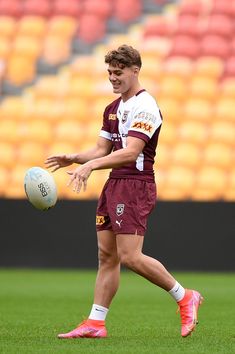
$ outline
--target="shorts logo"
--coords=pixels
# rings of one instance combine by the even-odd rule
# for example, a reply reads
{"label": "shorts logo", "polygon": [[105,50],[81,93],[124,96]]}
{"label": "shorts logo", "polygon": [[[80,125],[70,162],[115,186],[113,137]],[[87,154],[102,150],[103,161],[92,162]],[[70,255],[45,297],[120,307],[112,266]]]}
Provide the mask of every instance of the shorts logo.
{"label": "shorts logo", "polygon": [[134,122],[132,126],[132,128],[143,130],[143,131],[151,133],[152,129],[152,126],[150,124],[142,122]]}
{"label": "shorts logo", "polygon": [[101,225],[105,223],[105,217],[103,216],[98,216],[97,214],[96,219],[96,225]]}
{"label": "shorts logo", "polygon": [[111,120],[116,120],[117,116],[116,114],[109,114],[108,119]]}
{"label": "shorts logo", "polygon": [[129,111],[124,111],[121,121],[123,124],[127,121],[127,119]]}
{"label": "shorts logo", "polygon": [[116,209],[116,214],[117,216],[121,216],[124,212],[124,209],[125,205],[123,204],[117,204]]}

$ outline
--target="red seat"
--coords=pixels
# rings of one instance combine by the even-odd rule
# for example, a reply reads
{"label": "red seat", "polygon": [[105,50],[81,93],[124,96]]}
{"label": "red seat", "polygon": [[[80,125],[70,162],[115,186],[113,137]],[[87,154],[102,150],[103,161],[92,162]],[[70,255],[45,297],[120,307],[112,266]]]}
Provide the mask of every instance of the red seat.
{"label": "red seat", "polygon": [[76,17],[76,18],[80,16],[82,12],[82,2],[78,0],[55,0],[53,7],[53,14],[56,15],[60,15]]}
{"label": "red seat", "polygon": [[169,56],[183,56],[188,57],[193,59],[197,58],[200,53],[200,48],[198,40],[190,36],[183,35],[179,35],[174,38],[172,45],[172,47],[170,51]]}
{"label": "red seat", "polygon": [[197,15],[191,14],[185,14],[180,16],[179,15],[178,20],[176,25],[175,34],[176,35],[180,35],[199,36],[202,32],[202,27],[201,22]]}
{"label": "red seat", "polygon": [[208,34],[210,35],[206,35],[202,38],[201,45],[201,55],[206,56],[213,56],[218,57],[222,59],[226,59],[229,55],[231,50],[231,46],[229,41],[223,37],[221,36],[216,35],[212,35]]}
{"label": "red seat", "polygon": [[1,15],[5,15],[15,17],[17,17],[21,15],[22,11],[21,1],[17,0],[1,0],[0,3],[0,13]]}
{"label": "red seat", "polygon": [[213,3],[211,11],[211,13],[219,14],[223,14],[231,16],[231,17],[234,16],[235,12],[235,2],[231,1],[219,0],[214,0]]}
{"label": "red seat", "polygon": [[23,11],[24,15],[36,15],[46,17],[50,15],[51,13],[51,2],[47,0],[42,0],[38,1],[32,0],[25,0],[23,4]]}
{"label": "red seat", "polygon": [[106,28],[105,27],[105,22],[101,19],[99,18],[95,15],[89,14],[85,14],[87,15],[82,15],[79,22],[78,37],[78,38],[87,43],[94,43],[100,40],[104,37]]}
{"label": "red seat", "polygon": [[114,17],[121,22],[126,23],[130,22],[141,16],[142,6],[141,1],[139,0],[116,0],[114,3]]}
{"label": "red seat", "polygon": [[180,4],[179,10],[179,14],[181,15],[184,14],[188,14],[199,15],[203,12],[204,6],[204,4],[202,0],[194,0],[190,1],[186,0]]}
{"label": "red seat", "polygon": [[109,17],[111,15],[113,6],[112,7],[112,2],[108,0],[99,0],[101,1],[93,0],[86,0],[83,5],[83,9],[84,13],[90,14],[94,14],[99,17],[105,19]]}
{"label": "red seat", "polygon": [[159,17],[149,19],[144,26],[144,37],[159,36],[167,36],[171,35],[173,31],[173,27],[172,25],[166,18],[162,17],[159,16]]}
{"label": "red seat", "polygon": [[209,19],[208,20],[205,29],[205,33],[210,34],[216,35],[220,35],[229,38],[233,36],[234,27],[233,22],[234,21],[229,16],[218,14],[214,14],[207,18]]}
{"label": "red seat", "polygon": [[235,77],[235,55],[234,55],[230,57],[226,60],[224,67],[224,76],[227,77]]}

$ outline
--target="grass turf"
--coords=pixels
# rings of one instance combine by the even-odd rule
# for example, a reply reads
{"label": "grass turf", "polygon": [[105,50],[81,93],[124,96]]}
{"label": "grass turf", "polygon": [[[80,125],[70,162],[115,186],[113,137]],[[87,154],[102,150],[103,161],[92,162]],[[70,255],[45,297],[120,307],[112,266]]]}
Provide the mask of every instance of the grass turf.
{"label": "grass turf", "polygon": [[176,305],[169,295],[144,279],[130,272],[122,272],[120,288],[113,303],[107,319],[107,326],[109,333],[109,337],[105,339],[90,339],[60,340],[56,338],[57,333],[67,331],[73,328],[89,313],[92,301],[95,272],[91,271],[31,270],[2,270],[0,272],[0,354],[33,354],[42,353],[47,354],[94,353],[143,354],[147,353],[172,354],[230,354],[235,353],[235,274],[181,273],[174,274],[182,284],[200,290],[205,298],[205,304],[200,308],[199,315],[200,323],[192,336],[184,339],[180,335],[180,317],[175,315]]}

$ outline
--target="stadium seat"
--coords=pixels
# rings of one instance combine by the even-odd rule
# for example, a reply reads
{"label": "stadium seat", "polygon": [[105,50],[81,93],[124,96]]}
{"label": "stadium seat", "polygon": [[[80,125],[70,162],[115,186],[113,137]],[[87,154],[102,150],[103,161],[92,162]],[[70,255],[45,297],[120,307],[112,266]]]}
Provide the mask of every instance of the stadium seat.
{"label": "stadium seat", "polygon": [[11,38],[15,35],[17,26],[17,21],[13,18],[15,17],[1,15],[3,14],[2,13],[0,9],[0,33],[1,37]]}
{"label": "stadium seat", "polygon": [[[116,19],[122,23],[127,23],[132,21],[136,19],[141,16],[142,6],[142,5],[140,0],[117,0],[114,2],[114,6],[113,15]],[[127,9],[131,9],[131,11],[127,11]]]}
{"label": "stadium seat", "polygon": [[223,75],[226,79],[226,77],[231,77],[235,78],[235,50],[234,53],[232,56],[228,57],[224,64],[224,71]]}
{"label": "stadium seat", "polygon": [[90,44],[95,43],[99,41],[104,37],[106,30],[106,22],[101,19],[94,14],[83,14],[80,18],[78,30],[77,35],[78,39],[79,39],[86,43]]}
{"label": "stadium seat", "polygon": [[20,163],[18,165],[18,163],[13,166],[15,167],[10,170],[9,171],[9,175],[7,183],[7,188],[5,188],[4,196],[11,199],[26,198],[25,192],[24,189],[24,178],[26,170],[30,167],[32,166],[28,165],[24,165]]}
{"label": "stadium seat", "polygon": [[42,45],[41,39],[36,37],[34,37],[28,34],[29,35],[22,35],[16,36],[14,41],[12,44],[12,50],[15,56],[17,55],[20,56],[20,55],[24,57],[25,58],[29,57],[32,61],[34,61],[38,58],[41,53]]}
{"label": "stadium seat", "polygon": [[51,1],[47,0],[42,0],[38,1],[32,0],[25,0],[23,3],[23,11],[24,15],[36,15],[40,16],[47,17],[51,15],[52,7]]}
{"label": "stadium seat", "polygon": [[180,141],[182,141],[194,143],[198,145],[199,146],[203,146],[206,142],[207,144],[208,134],[209,134],[208,129],[207,123],[202,122],[193,120],[184,120],[180,125],[178,129],[178,137]]}
{"label": "stadium seat", "polygon": [[0,14],[3,15],[4,15],[17,18],[22,14],[22,6],[21,1],[17,0],[1,0],[0,3]]}
{"label": "stadium seat", "polygon": [[204,99],[195,98],[191,96],[187,100],[184,105],[184,119],[189,119],[193,120],[193,119],[204,122],[209,122],[213,116],[212,105],[208,100]]}
{"label": "stadium seat", "polygon": [[196,75],[213,78],[217,79],[220,78],[223,72],[224,68],[224,63],[222,59],[217,57],[209,56],[201,56],[195,61],[194,66],[194,71],[195,75]]}
{"label": "stadium seat", "polygon": [[227,144],[227,146],[235,146],[235,122],[232,122],[221,120],[217,121],[211,123],[209,137],[212,141],[220,143]]}
{"label": "stadium seat", "polygon": [[41,38],[46,34],[47,28],[47,23],[46,19],[41,16],[27,15],[29,16],[24,16],[18,21],[17,28],[17,36],[25,36],[28,38],[27,36],[32,36],[37,38]]}
{"label": "stadium seat", "polygon": [[25,120],[28,118],[27,115],[27,106],[23,99],[21,97],[15,96],[7,96],[3,101],[0,107],[0,119],[11,120],[15,120],[13,121],[20,120]]}
{"label": "stadium seat", "polygon": [[105,21],[108,18],[112,15],[113,5],[112,1],[108,0],[100,0],[98,3],[97,0],[86,0],[83,4],[83,9],[84,13],[93,14],[94,14]]}
{"label": "stadium seat", "polygon": [[48,35],[61,36],[61,37],[69,40],[70,39],[75,35],[77,29],[78,23],[78,21],[74,18],[69,16],[65,16],[59,15],[57,16],[53,16],[48,22]]}
{"label": "stadium seat", "polygon": [[10,142],[5,142],[1,140],[0,143],[0,166],[8,168],[13,166],[15,162],[16,158],[16,149],[14,145]]}
{"label": "stadium seat", "polygon": [[180,101],[174,98],[166,97],[158,95],[160,96],[156,97],[157,101],[163,116],[163,119],[167,121],[173,121],[177,122],[182,121],[183,117],[183,109],[182,105]]}
{"label": "stadium seat", "polygon": [[42,119],[33,119],[27,122],[22,122],[19,126],[22,138],[22,141],[26,141],[44,144],[50,144],[52,140],[53,134],[53,128],[51,124],[48,120]]}
{"label": "stadium seat", "polygon": [[163,123],[161,128],[160,137],[160,139],[159,137],[161,143],[170,145],[174,145],[177,139],[177,135],[178,125],[173,122],[163,118]]}
{"label": "stadium seat", "polygon": [[197,173],[197,177],[195,187],[191,190],[192,200],[218,200],[222,199],[224,191],[227,185],[227,174],[221,169],[214,167],[202,167]]}
{"label": "stadium seat", "polygon": [[7,61],[11,52],[11,40],[10,40],[6,37],[1,37],[1,34],[0,36],[0,59],[4,64],[4,70],[7,63]]}
{"label": "stadium seat", "polygon": [[53,13],[54,15],[71,16],[77,19],[81,14],[82,13],[83,1],[77,0],[70,0],[69,2],[66,0],[55,0],[54,4],[53,5]]}
{"label": "stadium seat", "polygon": [[217,99],[218,89],[218,83],[216,79],[202,76],[195,76],[197,75],[193,76],[189,85],[189,87],[190,95],[196,98],[199,98],[207,100],[215,100]]}
{"label": "stadium seat", "polygon": [[201,40],[200,44],[200,48],[201,56],[214,56],[220,58],[224,61],[229,56],[231,52],[231,48],[230,41],[222,36],[217,35],[205,34]]}
{"label": "stadium seat", "polygon": [[232,18],[226,15],[222,14],[213,14],[208,17],[206,25],[204,30],[206,34],[217,35],[222,36],[229,39],[233,36],[234,30],[233,22]]}
{"label": "stadium seat", "polygon": [[233,98],[227,97],[221,97],[223,98],[219,98],[215,105],[215,118],[223,120],[235,121],[235,114],[234,116],[235,108],[235,101]]}
{"label": "stadium seat", "polygon": [[22,142],[18,147],[17,156],[17,160],[19,164],[33,166],[42,165],[45,159],[45,147],[40,143],[32,142],[34,141],[29,142],[25,141],[27,142]]}
{"label": "stadium seat", "polygon": [[163,61],[162,68],[166,74],[167,75],[171,74],[174,76],[179,76],[182,78],[188,79],[192,75],[194,63],[190,58],[183,57],[179,56],[180,57],[176,56],[175,57],[171,57],[167,58]]}
{"label": "stadium seat", "polygon": [[65,38],[61,38],[61,36],[57,35],[47,35],[45,38],[43,45],[42,52],[42,57],[48,64],[53,65],[57,65],[65,62],[69,57],[71,49],[71,43]]}
{"label": "stadium seat", "polygon": [[77,120],[73,120],[69,119],[66,117],[65,119],[58,122],[54,130],[54,135],[55,139],[61,142],[70,142],[75,143],[82,139],[84,139],[85,133],[85,126],[84,126]]}
{"label": "stadium seat", "polygon": [[[65,107],[64,115],[66,119],[73,119],[82,122],[87,122],[87,118],[89,114],[89,108],[90,108],[87,102],[83,98],[76,96],[72,96],[72,95],[67,97],[64,101]],[[92,115],[91,118],[92,120]]]}
{"label": "stadium seat", "polygon": [[36,72],[35,63],[29,56],[23,56],[20,54],[12,54],[8,60],[8,65],[6,71],[6,80],[9,80],[12,84],[17,86],[20,85],[32,82],[35,76],[35,70]]}
{"label": "stadium seat", "polygon": [[159,85],[159,92],[161,96],[169,97],[175,99],[180,100],[184,100],[187,95],[188,91],[187,84],[184,78],[182,78],[178,76],[174,76],[169,74],[162,77],[162,79]]}
{"label": "stadium seat", "polygon": [[14,143],[18,142],[19,138],[18,125],[16,121],[5,119],[1,119],[0,122],[0,141],[3,142]]}
{"label": "stadium seat", "polygon": [[0,198],[5,197],[5,191],[6,191],[9,184],[9,169],[4,167],[1,164],[0,167]]}
{"label": "stadium seat", "polygon": [[179,142],[175,144],[171,154],[172,158],[172,163],[178,166],[181,166],[192,169],[195,169],[200,165],[202,157],[202,152],[200,148],[200,147],[195,144],[188,142]]}
{"label": "stadium seat", "polygon": [[179,16],[188,15],[198,15],[198,16],[203,13],[204,8],[205,4],[202,0],[193,0],[187,1],[189,0],[185,0],[181,2],[179,8]]}
{"label": "stadium seat", "polygon": [[172,22],[170,21],[165,17],[158,15],[154,16],[151,16],[146,19],[146,23],[144,24],[143,33],[144,38],[160,36],[162,37],[166,37],[170,36],[173,32],[173,27],[174,29]]}
{"label": "stadium seat", "polygon": [[215,142],[210,142],[205,148],[203,152],[203,161],[206,165],[211,166],[222,167],[220,168],[228,169],[233,163],[233,151],[231,147],[226,144]]}
{"label": "stadium seat", "polygon": [[34,93],[38,99],[43,97],[48,98],[63,97],[66,93],[67,95],[68,89],[66,83],[63,84],[63,81],[60,81],[59,77],[56,75],[44,75],[38,79],[34,86]]}
{"label": "stadium seat", "polygon": [[227,186],[224,192],[224,196],[223,196],[226,201],[234,201],[235,199],[235,169],[234,167],[229,171],[228,176],[228,181]]}
{"label": "stadium seat", "polygon": [[192,36],[186,35],[179,35],[175,36],[172,42],[172,45],[169,54],[169,56],[182,56],[190,58],[195,60],[200,54],[200,44],[198,40]]}
{"label": "stadium seat", "polygon": [[213,0],[212,2],[211,13],[214,14],[222,14],[227,15],[231,17],[233,17],[235,14],[235,6],[233,2],[221,0]]}
{"label": "stadium seat", "polygon": [[225,98],[234,98],[235,100],[235,75],[234,77],[230,77],[226,78],[221,82],[220,89],[220,95],[221,95]]}
{"label": "stadium seat", "polygon": [[[169,199],[173,198],[173,194],[170,198],[170,193],[177,193],[179,199],[183,199],[188,198],[192,189],[193,189],[195,178],[194,172],[189,168],[184,167],[175,165],[170,166],[168,169],[165,177],[166,179],[163,193],[164,199]],[[178,189],[178,194],[177,192]]]}
{"label": "stadium seat", "polygon": [[197,38],[202,34],[203,27],[202,24],[201,18],[196,14],[186,14],[184,15],[178,16],[177,21],[176,19],[176,24],[174,32],[174,36],[179,35],[191,36]]}
{"label": "stadium seat", "polygon": [[46,157],[49,156],[66,153],[68,153],[68,154],[77,152],[79,150],[76,148],[76,144],[74,144],[69,141],[65,142],[66,141],[61,142],[53,140],[52,140],[50,145],[47,146],[46,151]]}
{"label": "stadium seat", "polygon": [[34,119],[38,118],[39,119],[45,119],[50,121],[54,123],[63,117],[64,117],[65,109],[65,105],[63,101],[63,100],[56,99],[52,99],[47,97],[43,97],[36,100],[35,100],[31,114],[31,118]]}
{"label": "stadium seat", "polygon": [[158,146],[155,160],[156,167],[155,165],[156,170],[161,169],[161,170],[167,168],[168,168],[171,163],[171,153],[172,151],[170,146],[164,142],[164,138],[163,140],[161,139]]}

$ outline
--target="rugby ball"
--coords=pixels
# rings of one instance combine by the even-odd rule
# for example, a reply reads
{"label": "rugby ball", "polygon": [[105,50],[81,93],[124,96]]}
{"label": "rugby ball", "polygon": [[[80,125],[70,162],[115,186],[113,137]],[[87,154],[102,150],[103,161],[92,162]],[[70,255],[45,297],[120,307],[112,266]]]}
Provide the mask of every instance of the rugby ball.
{"label": "rugby ball", "polygon": [[40,167],[32,167],[26,171],[24,182],[24,186],[26,195],[30,203],[36,208],[42,210],[47,210],[51,208],[56,204],[57,198],[57,190],[54,178],[47,170]]}

